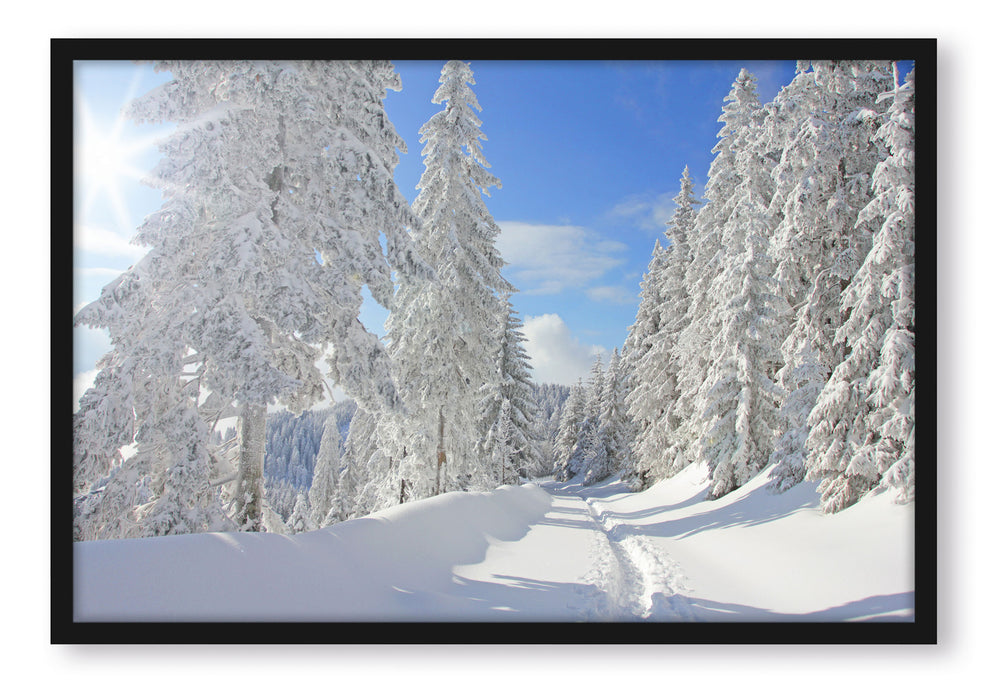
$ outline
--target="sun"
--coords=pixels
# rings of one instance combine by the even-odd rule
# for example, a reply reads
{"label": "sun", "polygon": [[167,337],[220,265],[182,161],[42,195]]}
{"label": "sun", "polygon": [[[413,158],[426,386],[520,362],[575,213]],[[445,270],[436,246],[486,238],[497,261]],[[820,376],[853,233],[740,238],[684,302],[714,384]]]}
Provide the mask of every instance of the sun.
{"label": "sun", "polygon": [[97,205],[108,205],[112,211],[118,231],[129,231],[132,226],[125,190],[127,185],[139,181],[147,174],[135,164],[136,157],[147,151],[155,143],[156,137],[133,138],[124,135],[125,117],[121,115],[110,125],[100,124],[86,101],[83,97],[79,102],[79,119],[76,133],[75,154],[75,174],[77,191],[81,199],[81,215],[87,220]]}

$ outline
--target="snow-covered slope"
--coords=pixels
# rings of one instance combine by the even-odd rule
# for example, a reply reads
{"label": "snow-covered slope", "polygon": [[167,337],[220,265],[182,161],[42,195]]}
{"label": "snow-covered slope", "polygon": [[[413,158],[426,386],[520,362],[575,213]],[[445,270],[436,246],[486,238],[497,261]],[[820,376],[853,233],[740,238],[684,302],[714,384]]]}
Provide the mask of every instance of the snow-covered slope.
{"label": "snow-covered slope", "polygon": [[685,619],[712,621],[859,620],[912,620],[914,607],[914,506],[893,504],[891,494],[877,494],[838,514],[822,515],[814,483],[803,483],[780,495],[768,493],[766,472],[718,501],[704,501],[707,487],[706,473],[694,466],[643,492],[590,499],[591,509],[597,513],[610,538],[646,561],[641,568],[651,569],[650,557],[659,551],[662,560],[676,565],[675,600],[653,601],[651,619]]}
{"label": "snow-covered slope", "polygon": [[550,497],[535,484],[518,487],[502,487],[491,493],[452,493],[400,506],[314,532],[290,536],[254,533],[221,533],[78,543],[74,545],[75,586],[74,613],[76,621],[232,621],[401,620],[456,616],[466,605],[450,578],[455,564],[483,561],[490,541],[519,539],[549,509]]}
{"label": "snow-covered slope", "polygon": [[705,473],[694,467],[641,493],[630,494],[616,481],[587,489],[572,483],[502,487],[492,493],[452,493],[391,509],[315,532],[290,537],[268,534],[210,534],[75,544],[75,615],[77,620],[286,620],[647,620],[658,621],[913,620],[913,506],[897,505],[881,494],[836,515],[821,515],[813,485],[807,483],[779,496],[767,493],[763,476],[717,501],[705,501]]}

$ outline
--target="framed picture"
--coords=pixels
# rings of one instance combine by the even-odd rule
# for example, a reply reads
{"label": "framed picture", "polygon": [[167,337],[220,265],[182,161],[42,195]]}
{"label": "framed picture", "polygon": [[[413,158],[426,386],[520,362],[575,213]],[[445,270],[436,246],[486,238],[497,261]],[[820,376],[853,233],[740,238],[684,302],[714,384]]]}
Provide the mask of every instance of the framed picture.
{"label": "framed picture", "polygon": [[935,644],[935,41],[930,39],[784,40],[54,40],[52,44],[52,242],[73,241],[53,257],[52,643],[502,643],[903,643]]}

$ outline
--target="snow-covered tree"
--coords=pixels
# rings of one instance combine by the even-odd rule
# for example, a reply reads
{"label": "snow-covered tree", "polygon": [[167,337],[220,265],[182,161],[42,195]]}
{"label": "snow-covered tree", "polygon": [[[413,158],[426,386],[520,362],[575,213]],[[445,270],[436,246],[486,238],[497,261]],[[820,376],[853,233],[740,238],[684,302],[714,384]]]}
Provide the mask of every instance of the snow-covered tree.
{"label": "snow-covered tree", "polygon": [[398,489],[394,488],[397,478],[396,468],[389,469],[389,458],[379,445],[386,442],[385,437],[388,424],[375,415],[359,408],[355,413],[345,442],[338,488],[331,499],[330,513],[321,525],[325,525],[362,516],[374,511],[397,503]]}
{"label": "snow-covered tree", "polygon": [[678,356],[678,341],[689,320],[690,301],[685,281],[691,258],[689,238],[695,226],[697,201],[693,194],[693,184],[686,166],[681,177],[681,189],[674,201],[677,206],[665,234],[670,244],[662,253],[662,265],[656,250],[644,285],[652,285],[642,291],[639,318],[648,317],[647,307],[654,307],[649,322],[653,332],[645,332],[635,325],[630,331],[642,334],[641,351],[634,363],[629,355],[624,358],[632,368],[629,412],[637,428],[634,445],[636,468],[640,481],[645,483],[674,474],[686,465],[676,434],[685,417],[675,413],[680,395],[679,378],[681,364],[687,364],[690,358],[683,359]]}
{"label": "snow-covered tree", "polygon": [[475,82],[469,64],[452,60],[443,67],[433,102],[445,106],[420,129],[425,167],[413,207],[423,223],[415,239],[418,252],[436,271],[436,279],[426,282],[399,274],[395,308],[386,322],[387,337],[408,413],[395,432],[395,443],[381,445],[415,498],[472,487],[485,488],[493,484],[492,466],[480,462],[478,446],[483,436],[479,434],[478,405],[483,387],[498,380],[494,359],[499,351],[500,298],[514,291],[500,274],[504,263],[494,244],[499,231],[481,196],[500,185],[482,154],[480,142],[485,139],[476,110],[481,110],[471,86]]}
{"label": "snow-covered tree", "polygon": [[548,476],[554,473],[554,447],[560,424],[563,407],[569,393],[569,389],[563,385],[555,384],[539,384],[536,389],[534,397],[536,408],[532,431],[534,435],[533,443],[535,464],[530,476]]}
{"label": "snow-covered tree", "polygon": [[580,380],[571,388],[561,414],[560,423],[554,447],[555,468],[558,472],[560,479],[566,481],[575,475],[568,472],[568,464],[577,445],[579,431],[584,419],[587,390]]}
{"label": "snow-covered tree", "polygon": [[586,478],[586,483],[595,483],[615,474],[624,477],[631,475],[634,463],[631,446],[633,436],[632,423],[626,408],[626,398],[628,391],[626,371],[623,360],[618,350],[614,350],[605,374],[598,409],[598,427],[602,449],[602,458],[600,462],[590,466]]}
{"label": "snow-covered tree", "polygon": [[566,462],[567,478],[580,477],[586,484],[605,476],[605,447],[602,436],[600,420],[601,407],[605,384],[605,375],[601,355],[598,354],[592,367],[588,385],[584,393],[584,399],[579,408],[579,421],[576,433],[574,446]]}
{"label": "snow-covered tree", "polygon": [[870,176],[881,156],[879,148],[871,142],[877,120],[873,106],[891,71],[877,62],[819,61],[812,64],[800,63],[798,73],[769,106],[766,128],[772,147],[779,151],[779,162],[773,172],[776,190],[772,206],[781,212],[781,220],[771,238],[771,254],[777,261],[776,276],[782,286],[782,294],[791,311],[786,323],[791,330],[783,344],[783,364],[777,379],[789,396],[783,404],[785,430],[770,460],[773,490],[784,490],[803,479],[808,416],[825,381],[841,359],[841,348],[833,341],[843,316],[840,306],[840,293],[861,263],[868,247],[869,235],[855,225],[858,215],[870,196]]}
{"label": "snow-covered tree", "polygon": [[534,399],[535,386],[531,378],[531,367],[528,362],[529,358],[522,346],[523,336],[519,329],[522,325],[507,298],[502,298],[498,328],[499,332],[495,379],[482,388],[480,419],[482,464],[486,459],[497,467],[500,475],[497,483],[518,483],[518,477],[535,464],[533,426],[536,410]]}
{"label": "snow-covered tree", "polygon": [[835,336],[847,350],[845,356],[828,379],[808,420],[808,479],[819,479],[824,512],[843,510],[879,484],[896,488],[902,501],[912,499],[914,491],[914,93],[913,72],[901,86],[894,74],[894,89],[880,96],[891,101],[885,120],[874,138],[888,154],[876,167],[872,178],[874,197],[860,213],[858,224],[873,235],[871,248],[840,300],[847,317]]}
{"label": "snow-covered tree", "polygon": [[776,225],[775,213],[769,208],[772,195],[767,151],[762,131],[764,110],[755,111],[748,125],[739,125],[740,140],[733,165],[739,183],[725,205],[728,215],[721,224],[721,261],[710,288],[713,362],[705,398],[706,408],[701,416],[705,429],[700,454],[709,469],[709,498],[716,499],[739,487],[764,468],[779,432],[779,392],[773,379],[781,364],[780,346],[786,331],[783,302],[778,282],[773,276],[773,263],[767,253],[770,236]]}
{"label": "snow-covered tree", "polygon": [[286,524],[289,534],[297,534],[309,531],[313,529],[310,514],[309,504],[305,493],[298,493],[292,512]]}
{"label": "snow-covered tree", "polygon": [[662,300],[659,296],[659,280],[662,268],[666,261],[666,250],[658,237],[655,243],[647,270],[640,283],[640,300],[635,320],[628,330],[628,334],[623,346],[622,353],[629,367],[637,367],[641,359],[650,349],[655,340],[660,321],[659,308]]}
{"label": "snow-covered tree", "polygon": [[698,213],[695,225],[686,241],[692,258],[685,275],[685,286],[690,303],[688,314],[689,322],[678,337],[677,355],[681,360],[678,377],[679,393],[674,410],[676,415],[688,417],[680,429],[680,446],[688,461],[697,458],[698,447],[709,427],[705,414],[708,393],[714,384],[718,349],[715,344],[719,321],[714,308],[721,298],[714,292],[716,277],[727,268],[723,231],[733,212],[741,191],[743,176],[737,160],[752,145],[754,116],[760,108],[755,77],[743,67],[727,96],[719,121],[724,125],[718,132],[718,141],[713,151],[715,156],[709,169],[705,192],[706,203]]}
{"label": "snow-covered tree", "polygon": [[754,198],[742,201],[738,215],[738,226],[729,228],[745,236],[744,247],[718,279],[718,291],[726,297],[726,302],[718,307],[721,322],[716,344],[719,351],[715,366],[715,382],[707,397],[708,406],[704,418],[711,422],[700,454],[709,466],[709,498],[718,498],[744,484],[764,467],[778,433],[777,389],[772,377],[779,361],[782,332],[780,299],[775,281],[770,275],[771,262],[765,253],[769,224],[766,210]]}
{"label": "snow-covered tree", "polygon": [[311,521],[314,527],[323,527],[330,515],[333,499],[339,488],[339,477],[341,468],[340,435],[336,422],[331,415],[325,422],[311,486],[308,493]]}
{"label": "snow-covered tree", "polygon": [[[98,533],[120,532],[116,522],[129,523],[129,534],[166,534],[221,528],[212,482],[227,483],[229,526],[256,530],[262,521],[266,406],[277,399],[297,412],[322,397],[325,383],[316,363],[325,347],[332,378],[371,410],[390,411],[400,406],[384,347],[358,320],[364,285],[383,306],[391,307],[393,270],[411,278],[430,274],[415,253],[407,230],[416,220],[391,177],[403,144],[383,111],[386,89],[400,90],[399,79],[388,62],[160,61],[155,67],[172,73],[172,80],[135,102],[130,112],[137,121],[176,122],[151,181],[162,190],[166,202],[142,224],[134,241],[151,249],[143,259],[102,290],[100,297],[77,314],[75,323],[108,330],[114,349],[100,364],[101,378],[75,418],[77,489],[106,477],[112,480]],[[237,415],[241,445],[234,465],[210,452],[208,441],[217,420]],[[137,452],[121,463],[120,448],[134,443]],[[384,234],[387,256],[378,241]]]}

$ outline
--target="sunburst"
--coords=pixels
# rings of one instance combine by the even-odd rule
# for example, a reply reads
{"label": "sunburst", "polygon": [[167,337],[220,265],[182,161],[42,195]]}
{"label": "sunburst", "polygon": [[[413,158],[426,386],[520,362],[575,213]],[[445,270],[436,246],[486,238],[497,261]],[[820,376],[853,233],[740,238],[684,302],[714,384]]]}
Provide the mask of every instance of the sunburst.
{"label": "sunburst", "polygon": [[[147,171],[140,168],[136,163],[137,158],[147,152],[161,137],[160,133],[136,136],[127,135],[127,119],[122,110],[111,124],[101,123],[95,115],[84,95],[77,95],[76,103],[79,109],[75,138],[75,176],[78,195],[81,206],[80,213],[84,221],[89,219],[98,204],[108,204],[114,216],[115,226],[119,232],[131,231],[132,227],[130,212],[125,192],[128,185],[138,182],[147,175]],[[126,102],[133,98],[137,82],[135,78]]]}

